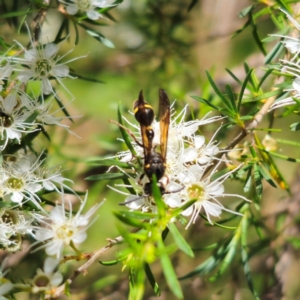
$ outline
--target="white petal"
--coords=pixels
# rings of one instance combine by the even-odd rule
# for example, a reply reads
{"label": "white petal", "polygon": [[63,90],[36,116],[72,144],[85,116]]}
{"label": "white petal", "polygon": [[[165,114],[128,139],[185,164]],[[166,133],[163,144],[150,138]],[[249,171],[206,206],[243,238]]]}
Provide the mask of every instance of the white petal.
{"label": "white petal", "polygon": [[69,4],[66,8],[66,9],[68,13],[68,14],[73,15],[77,14],[78,11],[78,7],[77,6],[73,4]]}
{"label": "white petal", "polygon": [[205,137],[203,136],[195,136],[194,139],[194,143],[196,148],[199,149],[205,144]]}
{"label": "white petal", "polygon": [[49,44],[46,44],[44,51],[45,58],[51,59],[50,58],[53,56],[58,52],[59,48],[56,44],[52,43],[47,43]]}
{"label": "white petal", "polygon": [[46,94],[47,95],[52,93],[52,87],[49,79],[44,77],[42,79],[42,90],[43,94]]}
{"label": "white petal", "polygon": [[93,10],[89,10],[88,12],[87,10],[87,15],[89,19],[94,20],[98,20],[101,16],[102,15],[97,12]]}
{"label": "white petal", "polygon": [[30,79],[34,77],[35,73],[33,70],[27,70],[25,71],[20,71],[18,75],[18,77],[22,82],[26,82],[30,80]]}
{"label": "white petal", "polygon": [[141,197],[136,195],[130,195],[125,199],[125,203],[128,202],[130,202],[125,205],[129,208],[133,210],[136,210],[140,208],[144,203],[144,198],[142,195]]}
{"label": "white petal", "polygon": [[184,163],[195,161],[197,158],[197,149],[192,147],[187,147],[189,148],[184,149],[183,160]]}
{"label": "white petal", "polygon": [[14,202],[21,203],[24,197],[25,196],[21,193],[19,192],[16,192],[12,193],[12,194],[10,198],[12,202]]}
{"label": "white petal", "polygon": [[222,212],[222,207],[221,207],[218,205],[214,203],[208,201],[204,201],[202,204],[204,209],[205,209],[207,215],[209,215],[219,217]]}
{"label": "white petal", "polygon": [[65,215],[64,208],[60,205],[55,206],[51,211],[50,214],[51,218],[54,222],[59,224],[65,221]]}
{"label": "white petal", "polygon": [[221,183],[217,182],[214,182],[210,184],[208,190],[209,194],[215,196],[219,196],[223,195],[224,191],[225,190],[223,185]]}
{"label": "white petal", "polygon": [[92,4],[95,6],[101,7],[105,7],[107,5],[107,1],[103,0],[92,0]]}
{"label": "white petal", "polygon": [[50,284],[53,286],[58,286],[62,283],[63,279],[63,278],[62,274],[61,274],[57,272],[56,273],[55,272],[51,278]]}
{"label": "white petal", "polygon": [[194,207],[194,205],[193,205],[189,207],[181,213],[183,216],[190,216],[192,214]]}
{"label": "white petal", "polygon": [[38,56],[38,53],[36,49],[31,49],[26,51],[25,49],[25,56],[24,54],[25,60],[26,60],[30,62],[34,62]]}
{"label": "white petal", "polygon": [[57,259],[59,259],[61,255],[63,248],[63,241],[59,240],[54,241],[50,242],[49,242],[46,247],[46,253],[49,255],[56,255]]}
{"label": "white petal", "polygon": [[197,131],[199,126],[198,122],[192,122],[194,123],[182,126],[181,131],[181,135],[184,136],[189,137]]}
{"label": "white petal", "polygon": [[[13,288],[13,284],[9,282],[7,282],[2,284],[1,283],[0,290],[0,295],[3,295],[7,293]],[[6,299],[8,298],[3,298]]]}
{"label": "white petal", "polygon": [[203,173],[205,169],[205,168],[202,167],[198,165],[193,165],[191,166],[190,166],[188,170],[190,175],[190,176],[194,176],[195,180],[193,181],[197,181],[196,182],[200,180],[201,180]]}
{"label": "white petal", "polygon": [[59,262],[59,261],[51,257],[47,257],[44,262],[44,266],[43,269],[46,274],[52,274],[55,269]]}
{"label": "white petal", "polygon": [[164,199],[166,204],[170,206],[172,208],[176,208],[181,206],[182,205],[181,198],[178,194],[166,194],[165,196],[164,194]]}
{"label": "white petal", "polygon": [[28,184],[27,190],[28,190],[33,193],[35,193],[41,190],[42,189],[42,185],[37,183],[30,183],[32,184]]}
{"label": "white petal", "polygon": [[43,184],[43,185],[46,190],[50,190],[50,191],[55,189],[55,185],[50,181],[46,180],[48,181],[44,181]]}
{"label": "white petal", "polygon": [[296,41],[292,40],[288,40],[290,41],[286,41],[282,42],[284,43],[286,48],[292,53],[297,53],[300,49],[300,41],[298,40]]}
{"label": "white petal", "polygon": [[35,236],[36,240],[41,241],[45,241],[49,239],[53,238],[53,231],[49,229],[45,228],[40,228],[35,232]]}
{"label": "white petal", "polygon": [[64,77],[68,76],[69,72],[69,67],[65,65],[58,65],[53,68],[52,73],[54,76],[63,77]]}
{"label": "white petal", "polygon": [[72,240],[75,244],[79,244],[83,242],[86,238],[87,236],[86,232],[82,231],[81,231],[75,235],[72,239]]}
{"label": "white petal", "polygon": [[12,93],[8,95],[3,102],[4,109],[6,114],[10,114],[12,113],[14,108],[17,104],[16,94],[14,93]]}
{"label": "white petal", "polygon": [[294,89],[298,92],[300,92],[300,78],[297,77],[293,82],[292,85]]}
{"label": "white petal", "polygon": [[11,128],[7,128],[6,130],[7,136],[7,138],[12,140],[13,139],[17,139],[20,143],[21,136],[22,136],[20,132],[12,129]]}

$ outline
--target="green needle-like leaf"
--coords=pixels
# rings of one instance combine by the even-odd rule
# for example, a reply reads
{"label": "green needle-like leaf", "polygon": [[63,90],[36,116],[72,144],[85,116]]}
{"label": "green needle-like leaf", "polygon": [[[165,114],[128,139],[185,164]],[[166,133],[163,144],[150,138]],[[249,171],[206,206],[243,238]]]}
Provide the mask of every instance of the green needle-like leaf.
{"label": "green needle-like leaf", "polygon": [[[120,126],[119,127],[120,131],[124,141],[126,145],[130,151],[135,157],[137,154],[131,142],[129,135],[125,129]],[[123,127],[124,125],[122,115],[121,108],[120,104],[118,107],[118,121]]]}
{"label": "green needle-like leaf", "polygon": [[174,223],[169,223],[168,227],[178,248],[191,257],[194,257],[193,251],[192,250],[188,243],[186,241],[181,234]]}
{"label": "green needle-like leaf", "polygon": [[239,113],[241,105],[243,96],[244,94],[245,89],[247,85],[247,84],[249,81],[250,80],[253,69],[250,69],[248,72],[244,81],[242,84],[241,90],[239,95],[238,100],[237,110]]}
{"label": "green needle-like leaf", "polygon": [[109,48],[113,48],[115,47],[113,43],[108,39],[104,37],[105,36],[95,30],[90,28],[82,23],[80,22],[77,24],[86,30],[87,34],[88,34],[104,45]]}
{"label": "green needle-like leaf", "polygon": [[265,57],[265,59],[264,64],[269,65],[267,64],[271,63],[271,61],[277,57],[283,50],[284,49],[284,45],[282,43],[278,43],[272,48],[274,49],[271,49]]}
{"label": "green needle-like leaf", "polygon": [[118,166],[121,168],[132,168],[133,166],[132,164],[120,161],[115,159],[97,158],[98,159],[93,159],[86,161],[87,164],[95,166]]}
{"label": "green needle-like leaf", "polygon": [[212,103],[205,99],[201,97],[197,96],[190,96],[197,101],[199,101],[199,102],[209,106],[217,110],[218,111],[221,109],[216,106],[212,104]]}
{"label": "green needle-like leaf", "polygon": [[161,252],[160,258],[162,269],[169,287],[175,296],[180,299],[183,299],[183,296],[180,285],[177,279],[177,277],[169,257],[165,250],[165,247],[162,240],[158,240],[158,247]]}
{"label": "green needle-like leaf", "polygon": [[147,277],[152,288],[156,296],[160,296],[161,294],[158,283],[157,283],[151,270],[149,264],[145,263],[144,265],[144,269]]}
{"label": "green needle-like leaf", "polygon": [[249,258],[247,249],[248,249],[247,243],[248,227],[248,221],[247,214],[246,212],[242,220],[241,227],[241,256],[245,274],[249,288],[251,291],[254,297],[258,300],[260,299],[257,292],[254,288],[253,280],[252,279],[250,267],[248,261],[249,263]]}
{"label": "green needle-like leaf", "polygon": [[232,262],[235,257],[235,256],[240,239],[241,231],[241,227],[239,226],[236,231],[230,243],[229,244],[226,249],[226,254],[216,275],[213,276],[209,278],[209,281],[212,282],[216,281],[227,269]]}
{"label": "green needle-like leaf", "polygon": [[259,171],[258,166],[257,164],[254,164],[254,173],[253,171],[255,187],[257,199],[261,199],[263,190],[262,179],[262,177]]}
{"label": "green needle-like leaf", "polygon": [[227,94],[228,97],[231,104],[232,109],[233,107],[234,112],[238,113],[237,112],[237,109],[235,101],[235,97],[231,88],[230,85],[226,84],[225,87]]}
{"label": "green needle-like leaf", "polygon": [[149,224],[145,222],[138,221],[137,219],[131,218],[126,217],[122,212],[118,211],[117,211],[113,213],[117,218],[125,224],[135,227],[140,228],[145,228],[149,227]]}
{"label": "green needle-like leaf", "polygon": [[89,180],[93,181],[93,180],[97,181],[106,180],[114,179],[118,179],[129,178],[123,173],[104,173],[102,174],[92,175],[88,177],[85,178],[85,180]]}
{"label": "green needle-like leaf", "polygon": [[276,184],[272,179],[268,173],[266,172],[264,168],[259,165],[257,165],[257,167],[260,173],[263,177],[269,184],[275,188],[277,188]]}
{"label": "green needle-like leaf", "polygon": [[167,207],[165,203],[163,202],[160,190],[158,185],[157,184],[157,180],[155,174],[153,174],[152,177],[152,195],[157,206],[158,212],[161,218],[163,218],[166,214],[166,209]]}
{"label": "green needle-like leaf", "polygon": [[225,106],[230,110],[234,110],[230,103],[223,94],[218,88],[217,86],[208,72],[207,70],[206,73],[206,74],[208,78],[210,84],[215,92],[221,99]]}
{"label": "green needle-like leaf", "polygon": [[191,272],[179,278],[179,280],[187,279],[195,275],[202,276],[209,273],[214,269],[216,268],[219,263],[223,258],[226,254],[226,246],[224,243],[223,245],[219,245],[219,247],[216,247],[216,252],[211,255],[210,257],[197,267]]}

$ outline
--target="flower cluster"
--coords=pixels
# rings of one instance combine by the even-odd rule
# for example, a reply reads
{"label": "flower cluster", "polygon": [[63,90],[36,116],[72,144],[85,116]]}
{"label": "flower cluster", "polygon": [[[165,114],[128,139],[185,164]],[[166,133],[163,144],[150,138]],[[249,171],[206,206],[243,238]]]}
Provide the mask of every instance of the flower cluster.
{"label": "flower cluster", "polygon": [[[77,194],[65,183],[72,181],[61,176],[60,169],[56,168],[47,168],[44,163],[44,159],[33,154],[25,154],[21,152],[16,156],[6,156],[1,166],[0,179],[0,195],[7,208],[0,211],[0,226],[1,230],[0,239],[0,243],[1,247],[8,250],[15,251],[20,249],[22,240],[21,236],[28,234],[32,235],[37,241],[49,242],[48,246],[46,250],[49,255],[55,255],[59,258],[63,250],[63,246],[72,243],[78,244],[85,240],[86,236],[86,230],[91,224],[90,219],[100,205],[96,205],[92,208],[84,215],[81,214],[87,200],[87,194],[77,213],[73,217],[71,203],[68,204],[70,210],[67,214],[65,211],[65,197],[63,191],[68,190],[73,194]],[[55,191],[62,194],[62,205],[57,205],[49,212],[44,209],[41,205],[42,201],[40,195],[50,191]],[[21,211],[23,205],[28,203],[27,207],[33,207],[40,212],[27,213],[29,211]],[[39,223],[39,227],[35,227],[30,224],[34,223]]]}
{"label": "flower cluster", "polygon": [[[199,126],[220,120],[221,117],[204,118],[203,120],[184,121],[187,108],[186,106],[175,118],[173,114],[169,130],[167,148],[166,170],[164,175],[159,184],[164,186],[165,191],[162,196],[165,203],[171,208],[176,208],[180,207],[191,200],[197,200],[194,204],[182,212],[182,216],[191,216],[188,225],[195,222],[200,212],[203,211],[210,223],[212,223],[211,216],[218,218],[223,210],[238,214],[240,214],[225,208],[217,198],[228,196],[235,196],[247,200],[247,199],[239,195],[232,195],[224,193],[224,188],[223,183],[229,177],[233,171],[228,172],[214,180],[212,176],[217,174],[217,169],[224,160],[217,156],[221,152],[216,141],[212,138],[210,142],[206,143],[203,135],[197,134]],[[136,191],[137,195],[126,195],[125,204],[132,210],[140,210],[144,212],[156,211],[156,206],[151,195],[145,195],[143,188],[148,179],[140,173],[133,175],[131,172],[126,174],[130,177],[132,186]],[[152,127],[154,131],[154,144],[157,149],[160,145],[160,129],[159,122],[154,120]],[[132,154],[127,150],[116,155],[121,161],[134,163]],[[143,157],[143,148],[135,142],[133,146],[138,156]],[[133,125],[135,128],[137,140],[141,140],[140,135],[139,126]],[[213,160],[217,164],[213,167]],[[128,188],[129,186],[118,185]]]}
{"label": "flower cluster", "polygon": [[[1,171],[0,178],[0,185],[1,197],[5,202],[10,202],[15,205],[22,206],[25,202],[30,201],[38,208],[41,209],[40,204],[41,200],[37,194],[42,190],[51,191],[55,190],[59,192],[62,187],[67,187],[64,183],[64,181],[71,181],[61,176],[59,170],[48,170],[43,164],[44,160],[33,154],[25,154],[21,152],[17,155],[5,156],[2,164],[0,167]],[[58,189],[56,185],[59,185]]]}
{"label": "flower cluster", "polygon": [[[59,285],[63,279],[62,275],[54,271],[66,246],[71,246],[77,255],[81,254],[74,246],[81,243],[88,237],[86,231],[93,222],[92,218],[100,205],[94,205],[88,212],[82,213],[87,200],[87,193],[83,201],[67,184],[73,181],[62,176],[61,169],[56,167],[48,168],[46,164],[47,151],[43,151],[39,156],[34,144],[34,140],[41,132],[50,140],[45,127],[49,125],[57,125],[69,130],[67,125],[60,123],[63,119],[70,118],[65,106],[61,101],[53,84],[58,83],[73,98],[63,83],[63,78],[73,78],[67,65],[71,61],[61,62],[69,52],[62,56],[58,56],[59,46],[53,43],[43,44],[33,40],[29,33],[30,42],[28,48],[16,41],[1,58],[0,65],[0,199],[1,203],[0,214],[0,248],[6,251],[13,252],[20,251],[24,246],[23,240],[29,236],[31,240],[36,239],[35,243],[27,244],[26,248],[37,250],[45,248],[47,254],[56,258],[50,257],[46,258],[43,271],[39,269],[29,288],[33,293],[51,294],[51,289]],[[4,296],[13,289],[14,285],[4,278],[0,284],[0,299],[7,299]],[[70,193],[81,202],[80,208],[75,214],[72,210],[72,205],[70,201],[66,201],[65,193]],[[52,192],[60,195],[61,201],[48,200],[43,196]]]}
{"label": "flower cluster", "polygon": [[[300,99],[300,70],[299,66],[300,60],[299,56],[300,50],[300,39],[298,38],[282,35],[272,35],[279,37],[283,39],[282,43],[290,55],[291,57],[287,59],[281,59],[281,71],[283,74],[287,74],[294,77],[292,84],[289,88],[286,89],[290,96],[278,99],[272,106],[271,109],[272,110],[280,107],[297,104],[296,103],[295,99]],[[286,11],[282,10],[286,15],[289,20],[294,26],[300,32],[300,26]]]}
{"label": "flower cluster", "polygon": [[0,229],[1,227],[0,236],[0,245],[1,249],[12,251],[16,251],[21,249],[22,237],[26,234],[33,236],[33,231],[32,233],[33,228],[31,225],[34,219],[27,214],[21,211],[8,209],[2,209],[0,213]]}
{"label": "flower cluster", "polygon": [[79,208],[76,214],[72,215],[72,205],[69,200],[69,211],[66,212],[64,197],[63,199],[62,205],[55,206],[49,213],[45,211],[40,215],[36,215],[36,219],[42,227],[40,226],[36,227],[35,234],[36,241],[47,243],[42,245],[39,249],[45,247],[47,255],[55,255],[57,259],[60,259],[65,245],[69,245],[74,246],[74,244],[80,244],[86,239],[87,235],[86,230],[94,223],[90,219],[98,209],[102,203],[94,205],[86,214],[81,214],[87,201],[87,193]]}
{"label": "flower cluster", "polygon": [[80,13],[81,14],[86,13],[87,17],[92,20],[97,20],[102,17],[103,17],[102,14],[97,11],[97,8],[103,8],[116,6],[116,4],[111,4],[107,2],[109,1],[103,0],[69,0],[71,1],[58,0],[66,6],[66,10],[68,14],[73,15],[77,15],[75,14]]}
{"label": "flower cluster", "polygon": [[[56,55],[59,49],[58,45],[51,43],[44,45],[38,45],[31,40],[32,48],[28,50],[18,42],[2,59],[0,69],[0,152],[4,151],[9,146],[21,143],[24,135],[39,131],[46,125],[58,125],[68,130],[68,126],[61,123],[62,119],[70,117],[58,116],[57,113],[61,115],[66,106],[59,103],[59,108],[54,111],[54,101],[59,101],[55,90],[52,85],[53,79],[63,86],[62,79],[67,77],[71,78],[68,66],[64,63],[59,63],[62,58]],[[31,90],[26,87],[32,82],[39,82],[41,86],[41,95],[33,97],[26,91]],[[13,51],[17,46],[19,51]],[[7,149],[6,153],[11,152]],[[66,88],[64,89],[70,94]]]}

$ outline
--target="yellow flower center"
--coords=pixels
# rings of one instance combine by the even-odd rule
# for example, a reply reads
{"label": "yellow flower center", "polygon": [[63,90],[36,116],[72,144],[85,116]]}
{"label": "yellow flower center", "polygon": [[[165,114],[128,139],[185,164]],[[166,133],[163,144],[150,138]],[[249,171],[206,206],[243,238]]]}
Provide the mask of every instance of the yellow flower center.
{"label": "yellow flower center", "polygon": [[67,224],[65,224],[63,225],[58,227],[55,232],[57,237],[62,240],[68,240],[73,236],[74,232],[73,228]]}
{"label": "yellow flower center", "polygon": [[195,184],[191,184],[188,188],[187,191],[189,199],[189,200],[198,199],[196,200],[202,202],[205,198],[205,189],[202,185],[198,183],[193,183]]}
{"label": "yellow flower center", "polygon": [[23,180],[15,177],[10,177],[10,178],[6,180],[6,186],[10,189],[14,191],[18,191],[22,190],[23,186],[24,188],[24,184]]}
{"label": "yellow flower center", "polygon": [[35,72],[41,76],[49,76],[50,71],[51,73],[52,68],[51,63],[50,65],[49,60],[45,59],[41,59],[37,61],[36,60],[35,71]]}
{"label": "yellow flower center", "polygon": [[13,119],[12,117],[8,115],[3,112],[0,112],[0,126],[5,128],[9,128],[13,123]]}
{"label": "yellow flower center", "polygon": [[80,12],[84,12],[88,10],[92,9],[91,1],[89,0],[77,0],[77,6]]}

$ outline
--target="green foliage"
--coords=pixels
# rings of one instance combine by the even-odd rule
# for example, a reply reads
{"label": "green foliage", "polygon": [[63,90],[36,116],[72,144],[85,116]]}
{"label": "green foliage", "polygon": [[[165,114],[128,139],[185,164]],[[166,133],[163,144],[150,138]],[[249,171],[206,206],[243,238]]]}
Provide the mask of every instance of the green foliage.
{"label": "green foliage", "polygon": [[[297,237],[289,234],[286,228],[298,229],[299,215],[288,205],[278,210],[274,208],[283,196],[290,197],[294,190],[290,177],[290,164],[300,163],[299,152],[300,143],[295,131],[300,130],[299,111],[299,47],[293,52],[287,45],[293,24],[287,15],[294,16],[294,1],[279,0],[271,1],[254,0],[238,14],[244,23],[232,36],[237,39],[250,33],[259,53],[254,53],[256,59],[241,63],[241,68],[226,68],[227,77],[219,74],[218,61],[215,69],[210,68],[203,80],[197,68],[198,63],[190,50],[199,38],[191,29],[202,15],[197,0],[167,0],[133,2],[117,11],[117,7],[123,0],[116,0],[112,6],[94,9],[106,18],[92,21],[83,10],[69,16],[63,4],[54,0],[50,8],[61,12],[64,18],[54,40],[55,44],[69,40],[79,46],[97,42],[109,49],[94,52],[97,60],[89,62],[89,76],[78,75],[72,70],[69,76],[95,83],[105,82],[94,78],[93,69],[108,69],[100,75],[108,84],[111,94],[120,92],[120,99],[95,94],[98,103],[88,107],[99,123],[88,130],[100,133],[99,144],[108,146],[96,152],[96,157],[83,152],[82,159],[78,158],[81,151],[75,149],[74,161],[84,161],[90,170],[82,176],[89,185],[100,186],[101,199],[105,192],[109,208],[105,222],[100,223],[93,246],[93,253],[82,253],[74,247],[75,255],[62,258],[62,264],[69,260],[98,261],[104,276],[93,275],[92,293],[121,290],[121,278],[102,270],[110,268],[128,275],[128,299],[143,299],[168,293],[167,297],[181,299],[194,297],[187,287],[196,275],[214,287],[208,292],[211,299],[217,281],[224,285],[233,280],[238,291],[245,282],[255,299],[263,299],[280,281],[277,271],[280,260],[290,247],[297,251],[300,246]],[[196,175],[178,169],[177,190],[168,190],[168,171],[158,183],[155,176],[146,175],[145,142],[136,124],[123,116],[143,84],[150,90],[165,87],[171,97],[180,100],[171,105],[171,128],[166,138],[175,149],[173,135],[182,135],[187,146],[181,150],[187,158],[193,150],[200,156],[183,163],[188,169],[191,165],[199,167],[203,173],[198,186],[187,179]],[[4,125],[10,120],[1,106],[1,163],[9,165],[18,151],[38,153],[38,144],[41,139],[50,145],[37,164],[44,165],[44,159],[55,152],[68,159],[73,156],[64,153],[64,146],[41,120],[36,124],[40,111],[34,110],[24,121],[35,130],[22,129],[22,139],[12,138],[5,149],[9,133]],[[33,19],[32,44],[38,44],[40,27],[49,8],[43,1],[33,0],[28,3],[17,1],[2,1],[2,17],[11,27],[26,33],[26,20]],[[151,137],[152,131],[160,120],[146,128],[151,147],[150,154],[162,152],[162,137]],[[85,272],[90,265],[84,265],[60,286],[61,292],[72,297],[74,280],[81,272]],[[53,91],[56,107],[72,122],[76,122],[56,87]],[[1,36],[0,41],[3,57],[12,59],[23,49],[14,47]],[[190,129],[199,119],[207,120],[209,112],[222,118],[220,128],[208,121],[204,127],[197,126],[195,132]],[[43,206],[54,206],[53,191],[43,189],[36,194]],[[109,121],[114,125],[108,130],[108,124],[100,123],[109,110],[117,109],[117,121]],[[41,208],[35,203],[27,200],[21,208],[33,214]],[[177,116],[173,111],[184,106],[184,96],[192,94],[188,108]],[[8,95],[12,83],[3,77],[2,99]],[[107,25],[108,21],[111,27],[126,24],[130,27],[113,35]],[[161,164],[169,171],[176,163],[167,155]],[[114,190],[119,190],[123,202],[115,201],[116,195],[106,191],[106,183]],[[115,227],[120,236],[115,239],[106,236],[106,229]],[[193,139],[199,132],[204,140],[203,145],[196,149]],[[0,209],[16,209],[12,203],[4,201],[0,201]],[[60,192],[75,195],[82,195],[64,185]],[[129,94],[121,92],[116,77],[125,84]],[[51,97],[40,94],[37,101],[41,103],[51,101]],[[31,289],[30,285],[17,286],[12,292]],[[268,279],[263,287],[259,281],[264,270]],[[22,91],[34,94],[31,87],[20,84]],[[110,249],[114,251],[111,257],[102,259],[101,255]],[[255,269],[252,264],[254,258],[261,263],[261,270]],[[114,129],[122,139],[121,143],[115,143]],[[87,97],[82,97],[82,107],[89,106]],[[207,194],[212,195],[208,206],[204,206]],[[222,211],[236,214],[219,218]],[[21,244],[21,236],[15,235],[15,244]],[[112,85],[104,77],[116,78]],[[267,269],[265,261],[271,261],[273,265]],[[108,239],[106,247],[100,244],[103,239]],[[37,45],[39,51],[45,50],[45,45]],[[209,47],[209,36],[202,47]],[[204,150],[210,145],[210,157]],[[256,66],[260,60],[263,55],[263,65]],[[220,191],[218,184],[230,192]],[[176,123],[178,131],[171,131]],[[134,78],[133,83],[128,83],[128,78]],[[242,201],[232,200],[237,195]],[[180,197],[181,205],[174,204]],[[109,132],[104,139],[102,132]],[[190,201],[183,201],[187,194]],[[166,201],[171,194],[172,202]],[[189,130],[189,136],[182,133]],[[99,189],[93,193],[99,195]],[[295,44],[300,43],[295,37]],[[44,290],[39,296],[44,297]]]}

